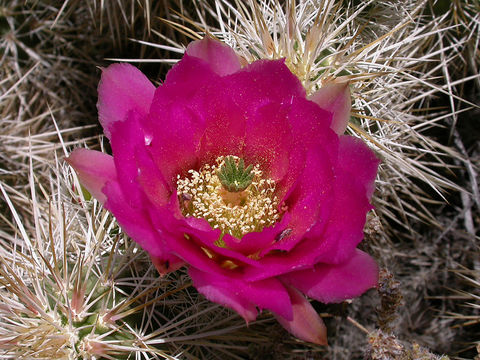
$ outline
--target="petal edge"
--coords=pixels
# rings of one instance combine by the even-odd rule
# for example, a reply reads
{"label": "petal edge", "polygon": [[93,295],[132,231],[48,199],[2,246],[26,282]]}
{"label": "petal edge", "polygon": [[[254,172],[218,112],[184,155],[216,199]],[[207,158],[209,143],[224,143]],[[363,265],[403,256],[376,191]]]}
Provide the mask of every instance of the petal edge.
{"label": "petal edge", "polygon": [[310,100],[318,104],[321,108],[330,112],[333,114],[331,128],[333,130],[339,135],[343,134],[347,127],[350,115],[351,105],[351,96],[349,86],[349,82],[343,82],[341,83],[329,83],[322,87],[310,97]]}
{"label": "petal edge", "polygon": [[107,182],[110,181],[115,180],[117,176],[113,157],[98,151],[81,148],[75,150],[64,160],[74,168],[78,175],[79,179],[82,184],[100,203],[104,203],[107,197],[103,194],[102,189]]}
{"label": "petal edge", "polygon": [[283,275],[282,278],[287,284],[294,286],[310,297],[325,303],[339,302],[359,296],[369,289],[375,287],[378,281],[378,266],[372,257],[363,251],[356,249],[352,257],[344,263],[338,265],[324,264],[317,264],[313,269],[303,270],[288,274]]}
{"label": "petal edge", "polygon": [[231,74],[237,71],[241,68],[239,58],[232,48],[225,44],[206,35],[202,40],[194,41],[187,46],[186,53],[191,56],[199,58],[207,62],[212,70],[219,75],[223,76]]}
{"label": "petal edge", "polygon": [[102,70],[102,74],[100,82],[98,86],[98,98],[97,107],[99,116],[99,120],[104,130],[105,135],[110,138],[112,124],[118,121],[123,121],[128,112],[134,110],[144,116],[148,114],[155,90],[155,87],[139,69],[129,64],[121,63],[123,64],[113,64]]}
{"label": "petal edge", "polygon": [[275,313],[275,315],[279,323],[289,332],[296,337],[302,340],[320,345],[328,345],[327,340],[327,330],[323,321],[313,308],[307,299],[297,290],[291,287],[287,287],[287,290],[290,296],[292,302],[293,312],[293,320],[289,321]]}

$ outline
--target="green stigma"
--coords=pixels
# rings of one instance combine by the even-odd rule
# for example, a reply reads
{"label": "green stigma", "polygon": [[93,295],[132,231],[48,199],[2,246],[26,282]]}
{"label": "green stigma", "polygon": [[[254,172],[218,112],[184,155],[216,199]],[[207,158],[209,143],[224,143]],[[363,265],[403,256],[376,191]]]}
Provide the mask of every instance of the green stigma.
{"label": "green stigma", "polygon": [[230,192],[240,192],[246,189],[252,182],[255,173],[252,173],[253,165],[249,165],[246,169],[245,167],[244,160],[240,158],[237,162],[233,156],[229,156],[225,158],[224,163],[221,167],[217,175],[224,189]]}

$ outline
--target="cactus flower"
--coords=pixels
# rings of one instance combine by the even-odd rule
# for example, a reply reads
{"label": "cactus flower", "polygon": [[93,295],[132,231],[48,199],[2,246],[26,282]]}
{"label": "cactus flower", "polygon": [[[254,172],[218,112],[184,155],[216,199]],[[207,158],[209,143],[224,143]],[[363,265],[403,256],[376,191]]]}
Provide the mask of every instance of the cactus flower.
{"label": "cactus flower", "polygon": [[156,88],[137,68],[127,64],[114,64],[102,70],[98,104],[99,120],[111,144],[113,156],[85,149],[75,149],[67,160],[77,172],[81,182],[115,217],[124,231],[147,251],[161,275],[187,265],[195,288],[210,300],[235,310],[248,322],[254,320],[261,309],[270,310],[287,330],[300,339],[326,345],[326,327],[305,296],[327,303],[338,302],[358,296],[377,283],[378,269],[374,260],[356,247],[363,238],[363,230],[379,162],[372,151],[359,139],[343,134],[349,117],[350,99],[348,84],[331,84],[308,97],[301,83],[282,60],[259,60],[243,66],[241,60],[231,48],[214,39],[206,38],[190,44],[181,60],[169,71],[163,84]]}

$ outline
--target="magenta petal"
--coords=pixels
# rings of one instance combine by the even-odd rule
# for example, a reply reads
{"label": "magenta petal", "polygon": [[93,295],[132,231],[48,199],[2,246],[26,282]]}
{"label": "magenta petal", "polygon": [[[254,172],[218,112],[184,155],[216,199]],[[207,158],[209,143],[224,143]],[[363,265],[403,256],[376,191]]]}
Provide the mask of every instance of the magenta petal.
{"label": "magenta petal", "polygon": [[[291,216],[291,221],[289,225],[292,229],[292,237],[301,236],[320,220],[322,220],[317,218],[321,208],[326,206],[332,187],[333,177],[332,164],[324,150],[320,148],[312,149],[307,154],[305,163],[306,165],[302,174],[299,178],[295,188],[284,203],[289,207],[288,211]],[[291,250],[290,246],[282,246],[289,241],[285,241],[282,245],[281,249],[286,250]]]}
{"label": "magenta petal", "polygon": [[281,220],[274,225],[263,229],[261,232],[251,232],[246,234],[240,239],[230,236],[225,236],[223,239],[228,248],[246,255],[259,255],[260,251],[274,243],[286,228],[290,220],[290,216],[288,213],[283,216]]}
{"label": "magenta petal", "polygon": [[289,251],[300,241],[305,233],[314,225],[320,221],[319,216],[322,209],[328,215],[330,203],[329,199],[332,187],[333,177],[332,165],[323,149],[319,148],[311,148],[307,155],[303,172],[299,177],[292,192],[289,193],[285,203],[288,208],[288,212],[290,216],[290,222],[288,226],[290,230],[289,235],[271,246],[264,249],[260,255],[266,254],[272,250],[280,250]]}
{"label": "magenta petal", "polygon": [[[250,258],[240,253],[227,248],[220,247],[214,244],[220,239],[221,234],[219,229],[212,229],[211,227],[205,219],[201,219],[190,217],[184,220],[188,227],[183,228],[184,232],[192,237],[192,241],[196,241],[198,245],[211,250],[212,256],[218,256],[223,259],[228,259],[241,264],[247,264],[251,266],[259,266],[256,260]],[[230,234],[225,234],[223,238],[231,238]]]}
{"label": "magenta petal", "polygon": [[162,173],[166,181],[171,187],[175,187],[176,175],[179,174],[186,175],[186,171],[196,167],[200,140],[205,128],[204,122],[181,101],[173,101],[170,97],[169,88],[165,86],[157,89],[151,114],[147,118],[143,120],[147,139],[146,144],[156,164]]}
{"label": "magenta petal", "polygon": [[150,255],[163,258],[171,251],[166,245],[161,234],[157,230],[153,228],[152,224],[144,210],[136,209],[130,207],[120,186],[116,181],[108,181],[104,187],[103,191],[107,199],[103,206],[113,214],[124,231],[129,236],[139,244],[142,248],[150,253]]}
{"label": "magenta petal", "polygon": [[205,272],[209,272],[209,271],[221,274],[223,273],[227,273],[227,270],[221,268],[219,264],[208,256],[196,243],[186,238],[182,235],[174,233],[176,234],[169,234],[165,237],[165,241],[175,254],[188,264]]}
{"label": "magenta petal", "polygon": [[332,113],[333,117],[331,127],[336,133],[340,135],[344,133],[347,127],[350,116],[351,104],[351,95],[348,81],[341,83],[329,83],[322,87],[317,92],[310,96],[310,99],[316,103],[322,108]]}
{"label": "magenta petal", "polygon": [[240,69],[241,65],[238,57],[232,48],[207,36],[204,39],[191,42],[186,49],[186,54],[205,60],[210,66],[213,71],[219,75],[222,76],[228,75],[237,71]]}
{"label": "magenta petal", "polygon": [[138,175],[137,180],[149,202],[150,202],[157,206],[163,206],[167,204],[171,195],[168,184],[165,181],[162,175],[151,158],[150,155],[145,147],[137,147],[135,150],[135,156],[138,168]]}
{"label": "magenta petal", "polygon": [[292,304],[288,293],[284,285],[277,278],[272,278],[256,282],[245,282],[241,280],[237,280],[233,281],[229,278],[225,278],[226,284],[237,289],[244,298],[249,299],[257,306],[261,309],[267,309],[288,320],[292,320],[293,318]]}
{"label": "magenta petal", "polygon": [[198,93],[203,94],[203,88],[219,81],[220,77],[210,69],[209,65],[203,59],[185,55],[182,60],[173,67],[168,73],[164,84],[156,89],[149,116],[141,120],[146,136],[146,144],[157,166],[160,170],[172,192],[175,187],[177,173],[184,177],[188,170],[197,167],[198,155],[200,148],[200,141],[204,134],[205,128],[205,119],[199,116],[194,109],[199,107],[191,100]]}
{"label": "magenta petal", "polygon": [[253,114],[257,108],[270,102],[282,104],[290,104],[295,97],[305,97],[305,90],[297,77],[292,74],[282,59],[273,61],[265,60],[259,60],[246,66],[234,74],[224,77],[224,82],[230,88],[232,99],[245,115]]}
{"label": "magenta petal", "polygon": [[246,123],[245,158],[248,163],[260,164],[264,170],[265,176],[277,181],[284,177],[289,167],[289,154],[292,148],[290,127],[286,117],[286,107],[273,103],[269,103],[257,109],[254,116],[248,118]]}
{"label": "magenta petal", "polygon": [[367,197],[370,198],[373,193],[378,166],[380,162],[376,157],[374,152],[360,139],[350,136],[340,136],[339,149],[339,159],[338,166],[348,173],[364,186],[367,193]]}
{"label": "magenta petal", "polygon": [[[157,89],[164,88],[170,98],[182,102],[189,101],[192,96],[205,86],[209,85],[221,77],[213,71],[207,62],[199,58],[185,54],[181,61],[173,66],[166,76],[165,82]],[[152,105],[151,111],[160,110],[162,108],[157,109]],[[157,94],[155,94],[155,99],[157,98]]]}
{"label": "magenta petal", "polygon": [[289,332],[296,337],[302,340],[320,345],[327,345],[327,330],[323,321],[316,312],[311,305],[300,292],[293,288],[287,287],[288,292],[292,303],[293,311],[293,320],[289,321],[278,314],[275,315],[279,323]]}
{"label": "magenta petal", "polygon": [[205,131],[201,143],[200,151],[202,163],[213,163],[218,156],[236,155],[241,157],[244,146],[245,132],[245,118],[242,113],[242,109],[236,105],[229,90],[224,82],[221,82],[204,89],[198,96],[192,99],[192,106],[199,115],[205,121]]}
{"label": "magenta petal", "polygon": [[330,217],[327,221],[326,228],[323,223],[318,227],[313,228],[307,236],[312,240],[318,242],[314,252],[318,254],[317,261],[333,264],[338,264],[343,262],[351,256],[354,250],[363,238],[363,228],[365,224],[366,216],[367,212],[372,208],[367,198],[363,189],[348,176],[344,174],[337,174],[337,180],[334,186],[335,199],[332,209]]}
{"label": "magenta petal", "polygon": [[118,177],[118,181],[124,194],[128,194],[126,198],[128,205],[137,208],[143,207],[143,194],[137,181],[138,171],[137,162],[135,156],[135,149],[140,148],[145,146],[144,132],[140,124],[141,115],[137,112],[133,110],[127,112],[124,121],[112,124],[111,129],[111,145]]}
{"label": "magenta petal", "polygon": [[330,159],[337,159],[337,135],[330,129],[331,117],[330,113],[322,109],[316,104],[303,98],[298,97],[292,99],[289,112],[287,116],[289,121],[292,135],[293,146],[290,150],[289,169],[284,177],[278,185],[279,190],[278,195],[281,198],[291,190],[294,183],[303,171],[305,159],[305,152],[313,146],[317,146],[320,144],[326,144],[325,149]]}
{"label": "magenta petal", "polygon": [[373,208],[368,201],[373,189],[378,161],[372,151],[360,141],[348,136],[341,136],[340,140],[338,166],[333,191],[334,201],[331,213],[325,228],[321,225],[313,228],[307,236],[322,240],[316,248],[318,254],[317,261],[333,264],[338,264],[346,261],[363,238],[363,231],[367,212]]}
{"label": "magenta petal", "polygon": [[[238,305],[231,304],[240,302],[243,298],[243,303],[254,304],[261,309],[267,309],[278,314],[287,319],[292,320],[293,316],[290,298],[283,284],[275,278],[268,279],[256,282],[247,282],[229,277],[220,275],[213,272],[203,272],[191,267],[189,273],[194,283],[198,290],[211,300],[233,308],[243,316],[241,311],[237,310]],[[221,290],[223,296],[218,301],[210,298],[212,289],[207,293],[202,291],[198,286],[199,281],[202,285],[207,284]]]}
{"label": "magenta petal", "polygon": [[[254,268],[249,267],[244,270],[244,279],[251,281],[257,281],[263,279],[288,273],[293,271],[297,271],[312,268],[318,261],[317,259],[323,255],[326,250],[321,246],[322,242],[322,238],[304,238],[291,250],[289,252],[281,251],[273,251],[264,256],[260,261],[260,267]],[[349,256],[353,250],[349,250]],[[332,255],[336,255],[334,251]]]}
{"label": "magenta petal", "polygon": [[[291,271],[308,268],[319,262],[338,264],[347,260],[354,252],[356,247],[363,238],[363,229],[367,212],[372,209],[365,190],[372,188],[378,162],[371,151],[364,145],[359,146],[359,140],[354,140],[350,137],[342,136],[340,141],[338,159],[332,161],[337,163],[336,177],[332,187],[326,193],[330,195],[324,198],[319,210],[318,221],[306,234],[300,242],[287,238],[283,245],[285,249],[292,249],[287,253],[268,253],[261,260],[261,268],[249,268],[245,270],[245,278],[252,281],[280,275]],[[301,208],[295,221],[307,220],[308,216],[303,220]],[[263,252],[276,248],[283,249],[276,244]],[[355,172],[353,174],[347,170],[350,165]]]}
{"label": "magenta petal", "polygon": [[112,124],[119,121],[123,121],[128,111],[133,110],[144,116],[148,114],[155,90],[154,86],[142,72],[132,65],[126,64],[113,64],[103,70],[101,79],[98,88],[98,101],[97,106],[99,114],[99,119],[104,129],[105,135],[110,139],[111,128]]}
{"label": "magenta petal", "polygon": [[366,253],[356,249],[353,255],[346,262],[337,265],[323,264],[318,264],[312,269],[293,272],[282,276],[282,280],[295,287],[308,296],[324,303],[339,302],[359,296],[369,289],[376,286],[378,281],[378,267],[374,260]]}
{"label": "magenta petal", "polygon": [[299,251],[296,249],[301,245],[297,245],[294,250],[288,252],[273,252],[264,256],[260,261],[261,267],[254,268],[250,267],[245,268],[244,275],[245,280],[252,281],[258,281],[264,279],[281,275],[292,271],[304,269],[312,266],[315,262],[311,255],[312,249],[310,248]]}
{"label": "magenta petal", "polygon": [[[327,198],[320,209],[319,221],[305,236],[300,242],[296,242],[294,247],[287,253],[277,253],[273,252],[265,255],[261,260],[261,268],[246,268],[245,273],[245,278],[251,281],[262,279],[272,276],[276,276],[293,271],[312,267],[315,263],[322,262],[332,264],[338,264],[348,260],[354,252],[357,245],[363,238],[363,229],[367,212],[371,207],[365,194],[365,190],[356,182],[352,180],[352,176],[341,172],[337,177],[333,187],[334,202],[330,202],[332,198]],[[287,238],[284,246],[292,247],[292,241]],[[279,246],[275,244],[272,248]]]}
{"label": "magenta petal", "polygon": [[239,277],[239,275],[231,272],[223,268],[202,249],[195,237],[203,236],[208,241],[214,241],[219,238],[220,232],[212,229],[208,232],[188,225],[183,217],[178,214],[178,201],[176,206],[174,205],[177,197],[175,192],[168,206],[156,209],[152,208],[148,208],[150,218],[154,226],[163,236],[162,238],[171,251],[187,263],[196,268],[206,272],[215,272],[221,274],[228,274]]}
{"label": "magenta petal", "polygon": [[[296,144],[308,149],[313,145],[324,144],[329,144],[338,137],[330,128],[332,119],[332,114],[319,107],[317,104],[304,98],[294,98],[291,102],[290,110],[288,114],[288,119],[290,123],[294,140]],[[332,157],[336,156],[336,147],[331,146],[334,151],[329,155]]]}
{"label": "magenta petal", "polygon": [[185,262],[176,256],[172,254],[167,254],[161,257],[151,256],[152,262],[161,276],[166,275],[167,273],[175,271],[185,265]]}
{"label": "magenta petal", "polygon": [[258,313],[255,305],[250,301],[239,294],[238,291],[227,282],[214,273],[203,272],[193,267],[190,267],[189,274],[193,281],[195,288],[209,300],[230,308],[236,311],[239,315],[243,317],[247,323],[256,319]]}
{"label": "magenta petal", "polygon": [[321,239],[315,238],[304,238],[291,250],[289,252],[281,251],[273,251],[265,255],[260,261],[260,267],[254,268],[249,267],[244,270],[244,278],[249,281],[256,281],[267,278],[280,275],[291,272],[311,268],[318,262],[317,258],[323,254],[324,250],[320,245],[322,244]]}
{"label": "magenta petal", "polygon": [[66,160],[76,171],[82,185],[86,187],[89,192],[101,203],[105,202],[106,198],[102,191],[102,189],[107,181],[111,181],[115,180],[117,176],[113,157],[98,151],[83,149],[75,149]]}

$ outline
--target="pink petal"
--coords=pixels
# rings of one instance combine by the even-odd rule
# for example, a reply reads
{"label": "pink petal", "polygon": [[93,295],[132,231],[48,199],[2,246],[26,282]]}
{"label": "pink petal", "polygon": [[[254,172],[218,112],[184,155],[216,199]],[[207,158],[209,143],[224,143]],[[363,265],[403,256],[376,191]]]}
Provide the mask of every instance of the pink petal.
{"label": "pink petal", "polygon": [[167,204],[171,195],[168,184],[167,184],[159,170],[156,166],[146,148],[147,147],[137,147],[135,150],[135,157],[138,169],[138,175],[137,180],[149,202],[157,206],[163,206]]}
{"label": "pink petal", "polygon": [[337,135],[330,128],[333,114],[321,108],[315,103],[304,98],[292,98],[289,114],[288,112],[288,119],[291,126],[293,137],[296,145],[300,145],[306,149],[310,148],[313,145],[323,144],[329,150],[333,150],[329,153],[332,158],[337,156]]}
{"label": "pink petal", "polygon": [[145,146],[145,137],[144,132],[140,124],[140,120],[142,116],[137,112],[132,110],[127,112],[124,121],[115,123],[111,125],[111,145],[118,176],[118,180],[126,199],[127,204],[132,207],[137,208],[143,207],[145,197],[137,180],[138,174],[138,168],[135,153],[136,149]]}
{"label": "pink petal", "polygon": [[[219,125],[221,128],[220,137],[228,142],[224,146],[228,146],[230,141],[238,135],[235,131],[237,122],[240,121],[240,132],[243,122],[238,115],[239,111],[234,107],[228,112],[228,104],[222,104],[224,99],[231,102],[228,97],[219,93],[218,88],[225,88],[220,78],[203,59],[192,56],[187,54],[168,73],[164,84],[156,90],[149,115],[143,122],[150,143],[149,147],[153,158],[164,176],[166,181],[174,187],[176,174],[185,175],[187,170],[199,167],[198,161],[200,149],[200,142],[202,138],[206,141],[211,141],[211,136],[217,136]],[[217,107],[213,110],[210,105],[210,99],[218,97]],[[209,130],[205,133],[206,121],[210,124]],[[229,130],[230,136],[225,136],[225,130]],[[215,109],[219,109],[219,113],[215,114]]]}
{"label": "pink petal", "polygon": [[105,135],[110,139],[111,126],[116,122],[124,120],[128,111],[134,110],[144,117],[148,113],[153,97],[155,89],[153,85],[143,73],[134,66],[127,64],[113,64],[102,71],[101,79],[98,88],[98,101],[97,106],[99,114],[99,119],[104,129]]}
{"label": "pink petal", "polygon": [[202,236],[207,241],[214,241],[219,238],[219,232],[212,229],[208,232],[203,232],[188,225],[182,215],[179,213],[176,193],[171,196],[170,202],[167,207],[157,208],[150,207],[147,209],[151,220],[155,229],[163,234],[163,239],[170,250],[188,264],[205,272],[215,272],[215,273],[240,277],[240,274],[236,274],[220,266],[215,259],[211,258],[201,247],[194,237]]}
{"label": "pink petal", "polygon": [[273,61],[269,60],[259,60],[246,66],[239,71],[231,75],[224,77],[224,82],[230,89],[230,95],[235,103],[246,117],[254,114],[257,108],[270,102],[285,104],[290,104],[295,97],[305,97],[305,90],[296,76],[292,74],[282,59]]}
{"label": "pink petal", "polygon": [[226,82],[221,82],[204,89],[199,93],[197,97],[193,98],[191,107],[195,107],[196,112],[205,122],[205,131],[201,142],[201,146],[200,150],[202,163],[213,163],[216,158],[221,155],[234,155],[241,156],[244,147],[245,129],[245,118],[242,114],[242,109],[236,105]]}
{"label": "pink petal", "polygon": [[[367,185],[356,178],[355,174],[347,173],[340,164],[336,172],[336,179],[332,182],[333,186],[326,191],[319,208],[314,226],[306,233],[304,238],[286,237],[282,243],[265,248],[262,255],[266,255],[261,259],[259,268],[245,268],[245,278],[251,281],[262,279],[272,276],[277,276],[295,270],[308,268],[319,262],[336,264],[344,262],[351,256],[359,242],[363,239],[363,229],[367,212],[371,209],[366,192]],[[310,222],[312,214],[303,213],[303,207],[300,204],[295,216],[293,207],[290,212],[293,218],[292,222],[301,228],[306,226]],[[304,203],[309,210],[309,199],[308,194],[304,201],[299,196],[297,200],[298,204]],[[267,252],[274,249],[290,251],[287,253]],[[309,159],[308,164],[317,164]],[[319,192],[313,191],[314,196],[318,196]],[[318,180],[312,179],[313,183]],[[359,155],[363,151],[358,151]]]}
{"label": "pink petal", "polygon": [[65,159],[76,171],[82,185],[86,187],[89,192],[101,203],[105,202],[106,198],[102,191],[102,189],[107,181],[111,181],[115,180],[117,176],[113,157],[98,151],[83,149],[76,149]]}
{"label": "pink petal", "polygon": [[[259,260],[260,266],[255,268],[249,267],[244,270],[243,279],[250,281],[256,281],[267,278],[284,274],[295,271],[312,268],[318,261],[317,259],[324,254],[325,250],[321,245],[323,240],[320,238],[305,237],[298,242],[293,249],[287,252],[285,251],[272,251]],[[350,251],[347,255],[351,255]]]}
{"label": "pink petal", "polygon": [[[168,73],[164,92],[177,103],[181,101],[183,105],[199,116],[192,129],[198,129],[195,124],[199,124],[199,131],[195,130],[194,142],[190,142],[191,135],[187,131],[182,146],[177,146],[178,150],[196,143],[196,139],[201,135],[200,160],[201,164],[214,161],[219,155],[241,155],[245,144],[245,120],[255,116],[258,108],[266,104],[273,102],[286,104],[292,100],[292,96],[305,96],[305,92],[300,82],[288,69],[282,60],[274,61],[259,61],[247,66],[235,73],[221,78],[205,66],[205,62],[188,54]],[[164,106],[157,104],[157,94],[151,108],[152,116],[152,129],[156,123],[164,121]],[[203,134],[201,128],[202,124],[205,130]],[[179,118],[183,122],[184,115]],[[159,87],[157,93],[162,93]],[[164,132],[170,135],[170,130]]]}
{"label": "pink petal", "polygon": [[338,163],[333,191],[334,203],[332,211],[326,227],[322,225],[311,230],[309,236],[323,240],[317,247],[318,251],[317,261],[334,264],[338,264],[346,261],[363,238],[363,231],[367,212],[372,209],[369,199],[373,190],[376,173],[379,162],[372,151],[360,140],[347,136],[340,136]]}
{"label": "pink petal", "polygon": [[258,313],[254,304],[250,300],[246,299],[227,283],[227,284],[214,273],[208,273],[200,271],[193,267],[190,267],[189,274],[193,281],[195,288],[209,300],[235,310],[238,314],[244,318],[247,323],[256,319]]}
{"label": "pink petal", "polygon": [[365,224],[367,212],[372,208],[369,202],[364,189],[353,179],[351,175],[341,171],[337,171],[337,177],[333,187],[334,200],[332,209],[329,217],[326,223],[321,223],[312,229],[307,236],[318,243],[314,251],[317,256],[317,261],[333,264],[338,264],[343,262],[351,256],[355,248],[363,240],[363,229]]}
{"label": "pink petal", "polygon": [[302,340],[320,345],[327,345],[327,330],[323,321],[316,312],[311,305],[299,291],[291,287],[286,287],[292,303],[293,311],[293,320],[289,321],[276,313],[276,317],[279,323],[289,332],[296,337]]}
{"label": "pink petal", "polygon": [[273,244],[279,238],[281,234],[287,227],[290,220],[290,216],[288,213],[283,216],[281,220],[274,225],[263,229],[261,232],[251,232],[246,234],[240,239],[230,236],[225,236],[223,240],[228,248],[246,255],[259,255],[261,250]]}
{"label": "pink petal", "polygon": [[170,249],[164,242],[165,235],[153,227],[148,215],[145,210],[132,208],[128,202],[119,184],[115,181],[108,181],[104,187],[103,191],[107,199],[103,206],[114,215],[121,227],[125,232],[130,237],[153,256],[164,258],[170,253]]}
{"label": "pink petal", "polygon": [[[292,308],[289,295],[281,282],[274,278],[256,282],[247,282],[226,276],[222,276],[214,272],[203,272],[191,267],[189,273],[193,280],[195,287],[209,299],[216,302],[233,308],[243,316],[241,312],[236,309],[233,305],[243,299],[245,304],[250,303],[255,305],[261,309],[267,309],[278,314],[290,320],[293,318]],[[209,289],[210,293],[205,293],[198,286],[199,283],[204,286],[207,284],[222,292],[222,297],[218,301],[210,298],[212,289]]]}
{"label": "pink petal", "polygon": [[359,296],[369,289],[376,286],[378,282],[378,267],[374,260],[367,254],[357,249],[356,249],[353,255],[344,263],[336,265],[324,264],[318,264],[312,269],[299,271],[286,274],[282,276],[282,280],[295,287],[308,296],[324,303],[339,302]]}
{"label": "pink petal", "polygon": [[285,200],[285,204],[288,208],[288,212],[291,218],[288,226],[291,230],[289,235],[271,246],[264,249],[261,253],[262,256],[273,250],[277,250],[290,251],[303,237],[306,232],[314,225],[320,221],[319,215],[322,209],[328,214],[330,206],[330,194],[334,180],[331,161],[330,163],[327,153],[321,147],[316,148],[311,148],[307,155],[303,172],[299,177],[292,192],[290,192]]}
{"label": "pink petal", "polygon": [[194,41],[189,44],[186,50],[186,54],[202,59],[208,63],[213,71],[219,75],[222,76],[228,75],[237,71],[240,69],[240,62],[238,57],[232,48],[221,42],[213,39],[206,35],[202,40]]}
{"label": "pink petal", "polygon": [[[296,270],[308,268],[319,262],[338,264],[347,260],[353,253],[357,245],[363,238],[363,229],[367,213],[371,208],[366,193],[364,185],[356,181],[353,175],[338,169],[336,180],[333,184],[333,188],[329,190],[330,196],[325,197],[322,201],[318,216],[318,220],[302,239],[286,238],[283,244],[276,244],[264,250],[265,255],[260,261],[261,266],[257,268],[245,268],[245,278],[251,281],[262,279],[272,276],[276,276]],[[308,215],[303,219],[301,210],[297,215],[297,223],[301,225],[304,220],[308,220]],[[291,249],[287,252],[267,252],[275,248],[280,250]]]}
{"label": "pink petal", "polygon": [[310,99],[316,103],[322,108],[332,113],[333,117],[331,127],[336,133],[340,135],[344,133],[347,127],[350,116],[351,104],[351,95],[348,81],[341,83],[329,83],[319,89],[317,92],[310,96]]}
{"label": "pink petal", "polygon": [[172,191],[176,186],[176,178],[177,174],[186,175],[186,171],[197,167],[199,146],[200,139],[204,131],[204,125],[202,120],[186,106],[183,100],[175,101],[169,98],[169,88],[164,85],[157,90],[155,99],[150,116],[143,120],[145,128],[147,140],[147,146],[152,158],[163,175],[165,180]]}
{"label": "pink petal", "polygon": [[254,115],[247,119],[246,127],[245,150],[244,152],[247,163],[260,164],[265,176],[277,181],[284,177],[289,167],[289,154],[292,147],[290,127],[286,117],[287,113],[286,107],[273,103],[269,103],[258,108]]}
{"label": "pink petal", "polygon": [[304,239],[289,252],[283,251],[273,251],[265,255],[259,260],[260,264],[260,267],[248,267],[243,270],[243,278],[248,281],[256,281],[276,276],[294,271],[312,267],[315,263],[315,257],[312,250],[315,249],[310,246],[303,246]]}
{"label": "pink petal", "polygon": [[331,114],[323,110],[316,104],[303,98],[297,97],[292,99],[289,112],[287,116],[289,121],[294,144],[290,150],[289,168],[285,176],[278,185],[278,195],[281,199],[289,192],[293,191],[292,186],[303,171],[305,159],[305,152],[313,146],[323,145],[328,154],[328,158],[337,159],[337,135],[329,129],[331,120]]}
{"label": "pink petal", "polygon": [[239,280],[233,281],[226,277],[226,285],[237,289],[244,298],[249,299],[260,309],[267,309],[288,320],[293,320],[293,311],[291,301],[288,293],[284,285],[279,280],[272,278],[256,282],[246,282]]}
{"label": "pink petal", "polygon": [[172,254],[166,254],[166,256],[159,257],[151,256],[152,262],[161,276],[166,275],[167,273],[175,271],[185,265],[184,261]]}
{"label": "pink petal", "polygon": [[[278,276],[289,272],[312,268],[318,262],[318,258],[323,257],[323,254],[329,250],[322,248],[322,238],[314,238],[309,235],[298,242],[292,250],[288,251],[272,251],[259,260],[260,266],[255,268],[249,267],[244,270],[244,279],[250,281],[256,281],[274,276]],[[345,255],[350,256],[353,250],[345,251]],[[333,257],[336,253],[332,250]]]}
{"label": "pink petal", "polygon": [[[253,266],[258,266],[257,261],[246,256],[236,251],[226,248],[220,247],[214,244],[221,238],[221,233],[219,229],[212,229],[211,227],[205,219],[200,219],[192,217],[189,217],[184,220],[185,227],[182,228],[185,233],[191,236],[191,241],[195,241],[198,246],[211,250],[212,256],[217,257],[217,261],[223,260],[230,260],[242,266],[246,264]],[[229,234],[224,234],[223,239],[231,237]]]}
{"label": "pink petal", "polygon": [[339,151],[339,160],[338,165],[346,172],[355,177],[356,180],[364,186],[367,193],[367,197],[370,198],[373,193],[377,171],[380,160],[376,158],[375,153],[360,139],[350,136],[340,136]]}
{"label": "pink petal", "polygon": [[213,272],[226,275],[229,274],[227,270],[220,267],[220,266],[215,260],[210,258],[198,245],[197,243],[186,237],[182,234],[175,233],[169,234],[164,239],[168,247],[172,249],[172,252],[176,254],[180,258],[191,266],[206,272]]}
{"label": "pink petal", "polygon": [[[213,244],[220,238],[220,230],[211,228],[206,221],[201,219],[189,218],[185,219],[178,210],[178,199],[176,194],[172,194],[171,199],[168,206],[154,209],[149,207],[149,216],[155,228],[164,234],[163,238],[169,249],[188,264],[204,272],[212,272],[235,279],[241,279],[243,275],[241,270],[248,265],[254,268],[259,266],[256,260],[246,257],[242,253],[226,248],[219,247]],[[229,269],[224,262],[229,260],[239,267],[235,269]]]}
{"label": "pink petal", "polygon": [[[199,58],[185,54],[181,60],[172,67],[166,76],[165,82],[157,90],[162,87],[166,87],[165,92],[162,97],[168,96],[171,99],[178,101],[189,101],[192,96],[205,86],[209,85],[214,81],[220,79],[220,76],[213,71],[208,63]],[[153,106],[151,110],[156,110]],[[158,96],[155,93],[155,98]]]}
{"label": "pink petal", "polygon": [[[367,213],[371,208],[365,193],[363,185],[356,182],[352,176],[342,171],[338,171],[331,196],[324,199],[318,217],[319,221],[310,229],[300,241],[287,238],[284,247],[292,249],[288,252],[272,252],[265,255],[260,261],[261,266],[256,268],[248,268],[244,270],[246,280],[253,281],[283,274],[296,270],[309,268],[319,262],[334,264],[342,263],[350,258],[363,238],[363,229]],[[275,244],[269,250],[279,246]],[[291,247],[293,242],[295,246]]]}

